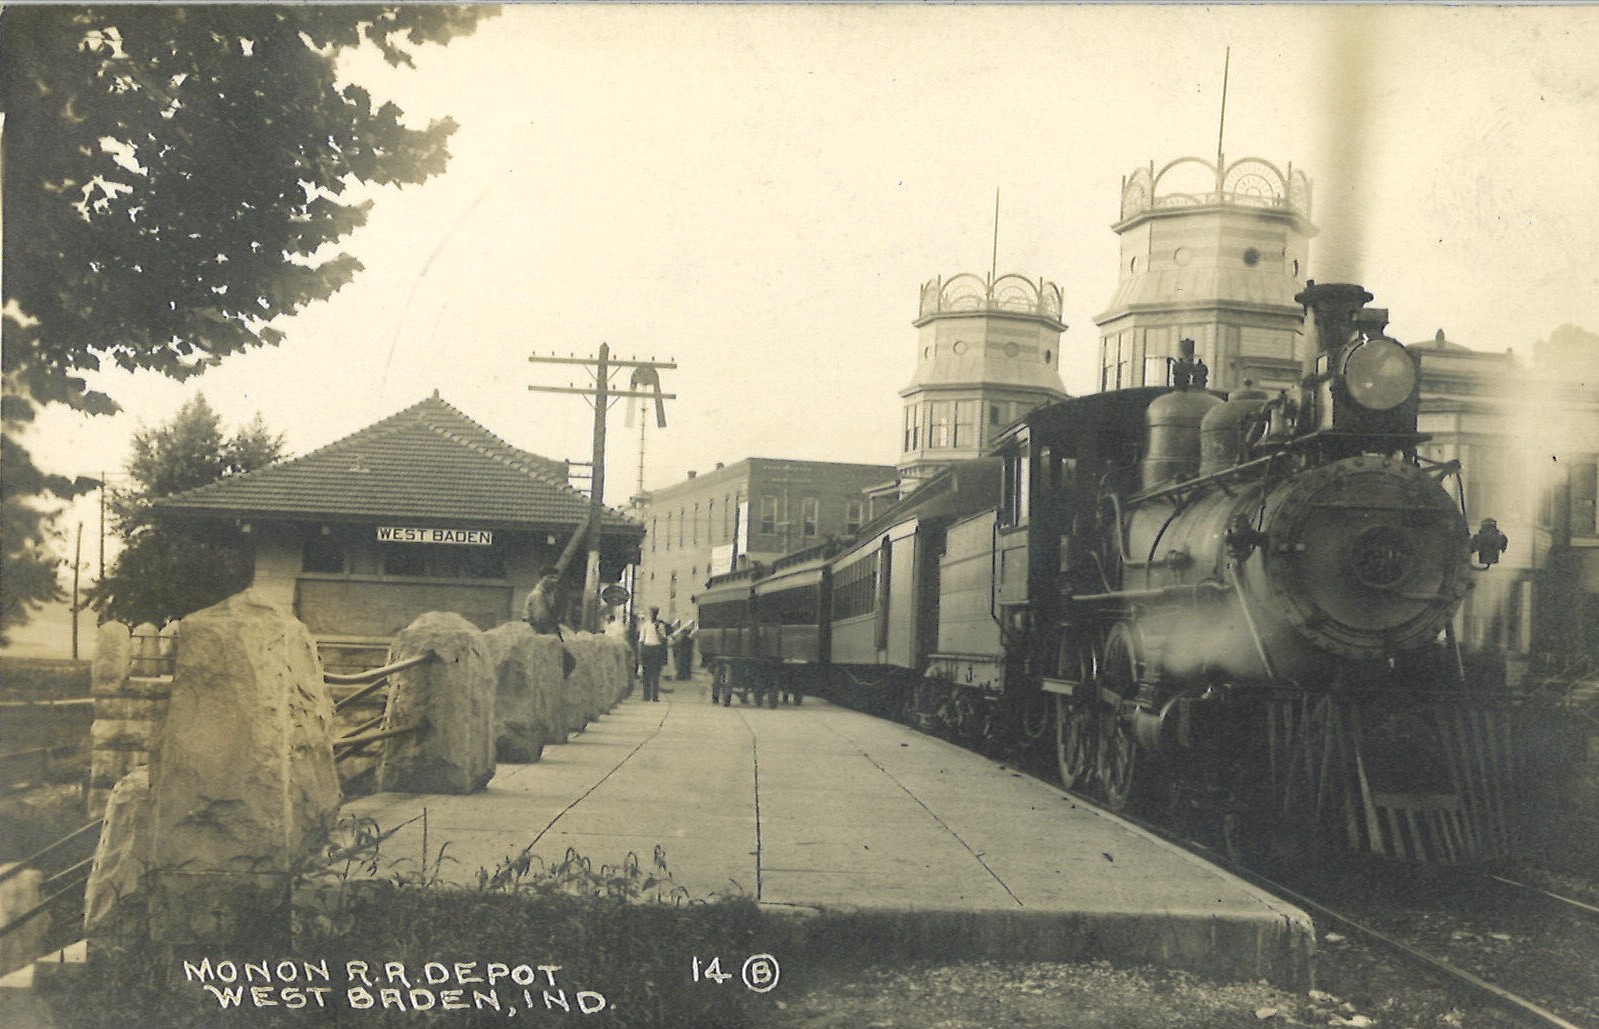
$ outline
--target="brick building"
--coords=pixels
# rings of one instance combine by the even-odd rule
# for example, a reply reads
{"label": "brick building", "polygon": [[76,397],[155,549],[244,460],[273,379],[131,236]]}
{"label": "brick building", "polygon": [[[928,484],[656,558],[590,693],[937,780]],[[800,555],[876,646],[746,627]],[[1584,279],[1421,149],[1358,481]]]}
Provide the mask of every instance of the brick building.
{"label": "brick building", "polygon": [[635,582],[636,611],[656,605],[668,620],[697,618],[692,601],[709,576],[751,562],[768,562],[784,554],[835,537],[853,535],[870,516],[863,491],[894,479],[893,466],[758,458],[751,457],[687,479],[639,498],[637,511],[647,530]]}

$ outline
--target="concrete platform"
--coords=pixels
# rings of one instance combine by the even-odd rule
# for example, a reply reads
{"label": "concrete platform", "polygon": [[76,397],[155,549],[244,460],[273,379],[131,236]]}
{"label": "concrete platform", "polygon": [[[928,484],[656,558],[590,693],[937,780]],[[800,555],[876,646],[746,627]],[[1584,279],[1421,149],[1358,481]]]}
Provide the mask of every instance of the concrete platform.
{"label": "concrete platform", "polygon": [[501,765],[486,791],[466,796],[378,794],[346,803],[343,813],[373,818],[383,830],[406,824],[380,847],[383,858],[415,867],[421,856],[421,811],[426,810],[429,849],[449,843],[443,878],[465,885],[523,851],[556,863],[571,847],[599,866],[636,854],[646,869],[661,846],[672,878],[696,897],[742,893],[769,907],[824,912],[833,926],[922,958],[940,954],[940,941],[959,940],[962,956],[1145,962],[1230,978],[1264,978],[1289,987],[1307,986],[1315,936],[1310,918],[1296,908],[1066,792],[904,726],[808,699],[801,707],[712,706],[704,676],[692,683],[666,683],[660,703],[632,697],[533,765]]}

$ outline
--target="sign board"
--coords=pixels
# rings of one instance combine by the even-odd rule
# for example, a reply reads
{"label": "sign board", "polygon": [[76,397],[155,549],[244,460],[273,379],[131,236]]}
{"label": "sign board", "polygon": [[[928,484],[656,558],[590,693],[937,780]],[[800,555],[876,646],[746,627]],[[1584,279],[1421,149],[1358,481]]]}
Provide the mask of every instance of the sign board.
{"label": "sign board", "polygon": [[397,527],[378,526],[376,530],[376,541],[384,543],[409,543],[460,544],[490,546],[493,542],[493,533],[489,530],[478,530],[443,528]]}
{"label": "sign board", "polygon": [[618,584],[611,584],[602,589],[599,597],[606,605],[614,607],[624,605],[630,597],[629,591],[624,587]]}

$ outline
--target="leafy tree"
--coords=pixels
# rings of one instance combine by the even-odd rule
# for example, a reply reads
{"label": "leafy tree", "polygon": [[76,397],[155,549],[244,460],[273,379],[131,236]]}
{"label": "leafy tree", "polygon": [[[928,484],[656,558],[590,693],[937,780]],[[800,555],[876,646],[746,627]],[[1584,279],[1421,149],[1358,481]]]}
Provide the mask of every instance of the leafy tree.
{"label": "leafy tree", "polygon": [[135,485],[131,490],[119,491],[112,502],[113,526],[124,547],[91,598],[109,617],[129,623],[166,622],[217,602],[249,585],[253,566],[237,532],[228,526],[171,527],[154,518],[154,501],[269,464],[282,456],[283,438],[270,432],[259,416],[232,437],[224,437],[219,417],[201,395],[185,403],[167,424],[135,433],[128,472]]}
{"label": "leafy tree", "polygon": [[92,414],[116,411],[112,398],[89,388],[85,375],[106,366],[151,370],[182,379],[236,353],[283,339],[273,322],[339,290],[361,267],[335,244],[365,221],[369,204],[348,198],[358,184],[414,184],[444,170],[453,122],[446,118],[411,129],[394,103],[375,104],[366,89],[337,82],[335,63],[341,51],[369,43],[393,65],[411,64],[414,48],[471,31],[493,8],[428,5],[7,5],[0,13],[0,104],[4,113],[3,380],[0,421],[7,443],[0,487],[5,499],[2,631],[56,591],[47,495],[64,498],[96,484],[49,476],[36,469],[17,437],[40,403],[63,403]]}

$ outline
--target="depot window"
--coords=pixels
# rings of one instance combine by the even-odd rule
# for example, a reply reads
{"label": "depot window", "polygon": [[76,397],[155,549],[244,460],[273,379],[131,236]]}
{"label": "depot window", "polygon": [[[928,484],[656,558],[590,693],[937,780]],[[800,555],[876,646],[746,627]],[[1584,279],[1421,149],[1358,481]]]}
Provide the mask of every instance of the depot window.
{"label": "depot window", "polygon": [[426,548],[418,545],[396,544],[387,544],[382,546],[383,574],[387,576],[426,576]]}
{"label": "depot window", "polygon": [[302,571],[310,573],[341,574],[346,571],[346,555],[342,542],[332,535],[318,532],[307,537],[304,542],[302,552]]}

